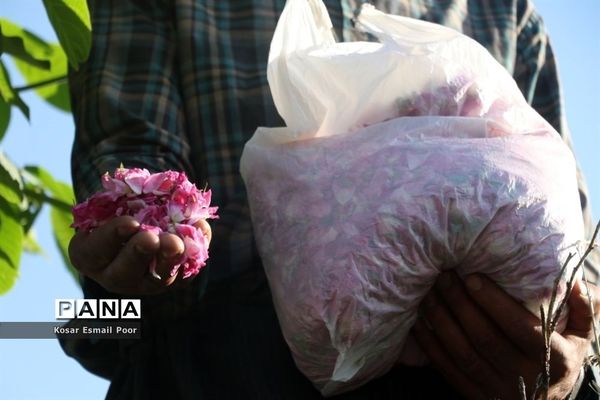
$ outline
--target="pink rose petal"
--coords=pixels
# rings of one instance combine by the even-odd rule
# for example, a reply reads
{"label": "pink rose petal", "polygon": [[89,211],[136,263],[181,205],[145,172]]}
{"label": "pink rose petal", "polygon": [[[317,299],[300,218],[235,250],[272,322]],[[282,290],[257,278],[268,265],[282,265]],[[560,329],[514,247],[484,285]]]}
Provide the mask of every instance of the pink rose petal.
{"label": "pink rose petal", "polygon": [[[180,261],[172,267],[169,275],[173,276],[182,271],[184,279],[197,274],[206,263],[208,256],[208,239],[193,225],[202,220],[216,218],[217,207],[210,207],[211,191],[201,191],[190,182],[184,172],[168,171],[152,174],[147,169],[131,168],[118,168],[111,177],[108,173],[102,176],[101,181],[104,191],[95,194],[83,202],[73,207],[73,227],[87,231],[91,231],[115,217],[124,215],[132,217],[140,223],[140,231],[148,231],[158,235],[167,232],[178,235],[184,243],[185,249]],[[154,259],[149,268],[150,273],[156,278],[156,262]]]}

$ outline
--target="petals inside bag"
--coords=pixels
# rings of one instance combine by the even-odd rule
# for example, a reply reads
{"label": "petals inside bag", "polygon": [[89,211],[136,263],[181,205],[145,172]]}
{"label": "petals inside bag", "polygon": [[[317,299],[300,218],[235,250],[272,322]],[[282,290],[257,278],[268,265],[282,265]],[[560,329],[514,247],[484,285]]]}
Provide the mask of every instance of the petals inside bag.
{"label": "petals inside bag", "polygon": [[258,248],[267,274],[281,328],[298,367],[325,396],[349,390],[385,373],[399,360],[407,362],[414,347],[404,348],[419,305],[441,271],[454,268],[461,276],[476,272],[485,273],[536,314],[540,304],[547,301],[553,282],[569,252],[584,235],[573,156],[556,131],[527,104],[514,81],[483,47],[460,33],[438,25],[382,13],[369,6],[363,6],[356,25],[379,38],[379,42],[335,43],[327,10],[320,0],[288,0],[275,32],[269,57],[268,78],[275,103],[287,126],[283,128],[259,128],[243,150],[241,172],[246,185]]}

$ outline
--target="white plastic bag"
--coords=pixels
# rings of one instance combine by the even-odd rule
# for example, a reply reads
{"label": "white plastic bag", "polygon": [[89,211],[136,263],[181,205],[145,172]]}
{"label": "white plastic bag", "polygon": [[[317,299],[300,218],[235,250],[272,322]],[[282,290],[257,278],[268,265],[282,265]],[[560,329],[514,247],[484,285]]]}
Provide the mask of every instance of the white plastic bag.
{"label": "white plastic bag", "polygon": [[364,5],[358,20],[360,26],[379,38],[380,43],[335,43],[326,9],[320,0],[288,0],[273,37],[268,68],[269,83],[278,110],[286,122],[287,128],[259,128],[243,150],[241,172],[246,185],[258,248],[268,277],[281,328],[299,369],[327,396],[351,389],[387,372],[400,357],[419,305],[441,271],[455,267],[460,275],[484,272],[536,314],[568,253],[584,235],[572,154],[556,132],[527,104],[512,78],[479,44],[457,32],[438,25],[382,13]]}

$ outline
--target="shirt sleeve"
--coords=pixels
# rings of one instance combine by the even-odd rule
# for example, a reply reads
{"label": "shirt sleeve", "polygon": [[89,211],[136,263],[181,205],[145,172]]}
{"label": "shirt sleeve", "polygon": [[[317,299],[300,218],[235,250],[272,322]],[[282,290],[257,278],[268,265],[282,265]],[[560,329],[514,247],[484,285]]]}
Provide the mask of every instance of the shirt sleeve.
{"label": "shirt sleeve", "polygon": [[72,175],[77,198],[81,201],[100,188],[100,176],[106,172],[111,172],[122,163],[126,167],[143,167],[152,170],[177,169],[192,173],[189,162],[189,145],[185,132],[182,102],[180,96],[177,69],[177,48],[174,44],[175,31],[169,21],[169,8],[156,6],[154,1],[90,1],[90,9],[92,20],[92,46],[89,59],[78,71],[70,71],[70,85],[76,131],[72,155]]}
{"label": "shirt sleeve", "polygon": [[[100,176],[106,172],[113,172],[118,166],[147,168],[152,171],[172,169],[186,172],[190,178],[194,177],[189,161],[190,153],[189,141],[186,133],[177,70],[178,49],[174,44],[176,32],[171,21],[169,2],[125,0],[90,0],[89,5],[92,23],[92,46],[88,60],[76,71],[69,71],[71,99],[76,131],[71,158],[73,184],[78,202],[83,200],[101,188]],[[60,339],[64,352],[77,359],[87,370],[107,378],[111,378],[123,346],[128,346],[123,341],[75,339]],[[142,298],[143,324],[158,324],[165,315],[175,318],[198,297],[206,278],[199,276],[193,283],[180,291],[170,291],[166,294]],[[108,292],[96,282],[86,277],[81,277],[81,283],[85,298],[116,298],[123,297]]]}
{"label": "shirt sleeve", "polygon": [[[527,100],[537,112],[549,122],[561,135],[570,148],[573,149],[570,135],[564,111],[564,101],[558,75],[557,65],[549,38],[540,15],[535,11],[531,2],[521,1],[518,15],[516,56],[514,71],[514,78]],[[588,189],[583,175],[579,166],[577,166],[577,177],[580,199],[584,220],[586,239],[591,239],[594,227],[588,196]],[[590,282],[599,283],[600,259],[597,254],[591,254],[586,260],[585,269],[586,277]]]}

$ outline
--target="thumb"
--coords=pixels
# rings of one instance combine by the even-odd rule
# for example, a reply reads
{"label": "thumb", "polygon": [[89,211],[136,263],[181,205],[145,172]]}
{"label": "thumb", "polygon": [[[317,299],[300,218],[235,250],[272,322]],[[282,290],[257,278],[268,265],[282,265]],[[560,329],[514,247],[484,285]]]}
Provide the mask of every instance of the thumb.
{"label": "thumb", "polygon": [[565,334],[572,334],[581,337],[588,338],[592,336],[594,319],[597,319],[600,308],[600,291],[598,287],[590,283],[585,283],[578,280],[574,284],[572,291],[568,300],[569,310],[568,320]]}

